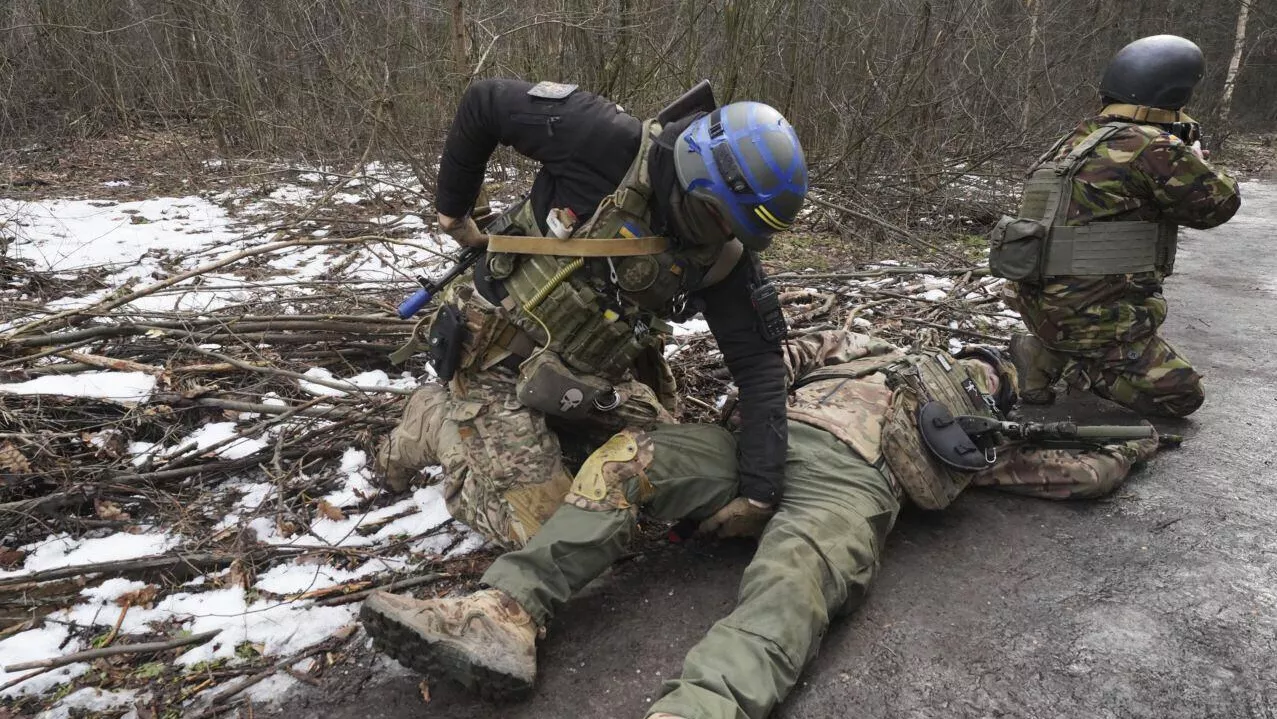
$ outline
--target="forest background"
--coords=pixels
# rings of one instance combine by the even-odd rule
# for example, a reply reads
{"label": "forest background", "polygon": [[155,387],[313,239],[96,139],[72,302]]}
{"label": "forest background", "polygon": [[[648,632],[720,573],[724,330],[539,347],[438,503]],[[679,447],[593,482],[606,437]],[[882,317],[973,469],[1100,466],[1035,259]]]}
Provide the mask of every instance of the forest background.
{"label": "forest background", "polygon": [[432,187],[434,163],[460,93],[473,78],[503,76],[571,82],[614,99],[636,115],[648,116],[703,77],[712,79],[720,102],[754,98],[777,106],[796,125],[813,168],[813,184],[906,220],[914,212],[935,212],[934,195],[962,177],[1019,172],[1045,143],[1097,107],[1096,86],[1106,62],[1121,45],[1144,35],[1167,32],[1188,36],[1203,48],[1209,69],[1189,110],[1203,123],[1207,147],[1219,151],[1235,133],[1270,130],[1277,119],[1277,3],[1246,0],[1203,2],[1132,0],[324,0],[9,0],[0,7],[0,147],[10,149],[154,126],[193,131],[227,157],[294,157],[322,163],[364,156],[409,162],[427,191]]}

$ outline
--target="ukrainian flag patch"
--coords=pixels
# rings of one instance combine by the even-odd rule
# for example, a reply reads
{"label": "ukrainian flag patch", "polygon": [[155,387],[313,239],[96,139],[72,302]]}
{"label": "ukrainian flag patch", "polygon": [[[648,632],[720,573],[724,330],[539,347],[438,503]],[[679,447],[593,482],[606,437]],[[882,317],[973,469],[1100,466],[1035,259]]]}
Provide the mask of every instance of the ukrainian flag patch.
{"label": "ukrainian flag patch", "polygon": [[639,228],[631,222],[625,222],[618,231],[618,236],[625,238],[636,238],[641,236]]}

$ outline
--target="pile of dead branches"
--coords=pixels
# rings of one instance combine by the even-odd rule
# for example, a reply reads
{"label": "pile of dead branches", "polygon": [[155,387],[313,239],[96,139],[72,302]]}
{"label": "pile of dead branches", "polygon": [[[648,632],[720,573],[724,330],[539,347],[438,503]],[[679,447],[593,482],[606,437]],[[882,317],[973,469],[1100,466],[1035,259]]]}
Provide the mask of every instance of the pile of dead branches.
{"label": "pile of dead branches", "polygon": [[[1007,345],[1010,329],[1019,321],[1002,303],[999,295],[1003,282],[989,276],[985,267],[937,268],[889,266],[860,271],[836,272],[780,272],[771,277],[783,289],[781,299],[793,334],[841,328],[875,335],[904,347],[956,347],[958,343]],[[679,346],[670,357],[683,394],[682,421],[716,421],[722,396],[730,391],[730,376],[710,334],[706,331],[676,338]]]}

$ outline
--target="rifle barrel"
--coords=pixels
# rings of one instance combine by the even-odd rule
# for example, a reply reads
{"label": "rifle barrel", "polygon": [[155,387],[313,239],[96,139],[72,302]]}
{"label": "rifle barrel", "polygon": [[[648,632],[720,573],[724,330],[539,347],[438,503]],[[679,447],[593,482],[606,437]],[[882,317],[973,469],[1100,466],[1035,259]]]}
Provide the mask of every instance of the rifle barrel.
{"label": "rifle barrel", "polygon": [[1077,436],[1081,438],[1096,439],[1138,439],[1155,437],[1156,431],[1154,427],[1147,425],[1084,425],[1077,427]]}

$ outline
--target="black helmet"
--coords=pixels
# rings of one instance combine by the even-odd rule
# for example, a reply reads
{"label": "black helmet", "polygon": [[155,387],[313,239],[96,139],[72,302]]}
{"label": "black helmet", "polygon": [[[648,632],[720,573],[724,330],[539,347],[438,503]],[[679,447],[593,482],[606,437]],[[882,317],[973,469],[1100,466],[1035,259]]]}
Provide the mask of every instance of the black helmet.
{"label": "black helmet", "polygon": [[1174,110],[1182,109],[1190,100],[1193,90],[1204,74],[1205,60],[1199,47],[1187,39],[1173,35],[1158,35],[1138,39],[1121,49],[1107,67],[1100,85],[1100,93],[1105,99],[1145,106]]}

